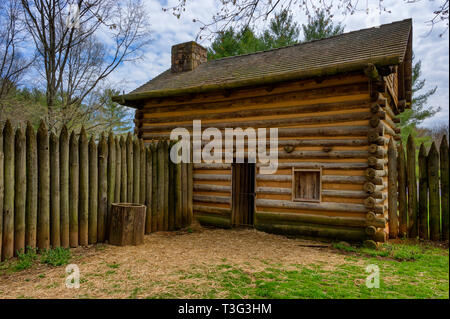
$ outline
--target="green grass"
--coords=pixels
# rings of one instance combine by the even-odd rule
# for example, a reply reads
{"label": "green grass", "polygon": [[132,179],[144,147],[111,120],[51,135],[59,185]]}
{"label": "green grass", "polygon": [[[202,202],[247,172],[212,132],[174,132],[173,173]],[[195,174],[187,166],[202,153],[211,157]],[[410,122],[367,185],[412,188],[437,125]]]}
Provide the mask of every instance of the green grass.
{"label": "green grass", "polygon": [[21,271],[26,269],[31,268],[37,258],[37,254],[36,249],[35,249],[28,247],[26,252],[21,251],[17,253],[17,259],[16,263],[12,266],[12,270],[15,271]]}
{"label": "green grass", "polygon": [[71,258],[71,254],[69,249],[59,247],[54,249],[50,249],[42,251],[38,254],[35,248],[28,247],[26,252],[21,251],[17,253],[17,258],[10,259],[6,261],[0,262],[0,275],[4,273],[12,273],[22,271],[30,268],[34,265],[39,262],[43,264],[47,264],[53,266],[60,266],[68,264]]}
{"label": "green grass", "polygon": [[119,268],[120,264],[113,262],[115,263],[108,264],[106,265],[110,268],[115,269]]}
{"label": "green grass", "polygon": [[[379,250],[345,246],[345,262],[336,266],[331,270],[317,264],[305,266],[295,265],[288,266],[270,263],[264,270],[256,272],[248,271],[243,265],[221,264],[212,269],[195,269],[183,272],[181,278],[176,285],[170,286],[163,294],[149,297],[158,298],[181,298],[185,296],[196,298],[306,298],[312,299],[323,298],[380,298],[449,298],[449,256],[447,250],[420,245],[386,244]],[[366,283],[367,274],[366,267],[372,264],[378,266],[380,271],[380,288],[367,288]],[[193,278],[196,283],[192,283]]]}
{"label": "green grass", "polygon": [[51,249],[46,250],[41,253],[41,263],[48,264],[54,266],[59,266],[68,264],[71,258],[71,256],[70,249],[66,248],[58,247],[57,248]]}

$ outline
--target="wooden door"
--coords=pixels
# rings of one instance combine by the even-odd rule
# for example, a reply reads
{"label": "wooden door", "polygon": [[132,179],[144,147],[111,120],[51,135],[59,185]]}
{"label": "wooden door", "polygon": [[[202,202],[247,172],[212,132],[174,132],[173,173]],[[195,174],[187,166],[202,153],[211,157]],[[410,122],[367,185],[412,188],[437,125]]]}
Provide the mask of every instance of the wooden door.
{"label": "wooden door", "polygon": [[254,221],[255,199],[255,179],[256,165],[253,163],[233,163],[232,168],[232,226],[249,226],[253,227]]}

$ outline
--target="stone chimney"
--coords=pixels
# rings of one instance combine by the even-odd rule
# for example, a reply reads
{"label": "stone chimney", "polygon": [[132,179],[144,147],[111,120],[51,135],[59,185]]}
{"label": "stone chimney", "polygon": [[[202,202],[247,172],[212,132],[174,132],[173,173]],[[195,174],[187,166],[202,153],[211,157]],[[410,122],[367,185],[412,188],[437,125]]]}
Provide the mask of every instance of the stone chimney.
{"label": "stone chimney", "polygon": [[175,73],[179,72],[190,71],[196,68],[202,63],[207,62],[207,50],[203,47],[193,41],[183,43],[172,46],[171,55],[171,71]]}

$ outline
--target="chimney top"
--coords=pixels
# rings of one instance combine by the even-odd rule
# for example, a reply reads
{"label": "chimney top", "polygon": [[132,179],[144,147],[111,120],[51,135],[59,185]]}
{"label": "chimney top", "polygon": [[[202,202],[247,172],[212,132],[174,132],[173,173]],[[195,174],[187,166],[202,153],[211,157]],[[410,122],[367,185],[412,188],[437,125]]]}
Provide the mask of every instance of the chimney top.
{"label": "chimney top", "polygon": [[189,71],[193,70],[201,64],[207,62],[207,50],[203,47],[194,41],[190,41],[172,46],[171,55],[171,71],[175,73],[180,72]]}

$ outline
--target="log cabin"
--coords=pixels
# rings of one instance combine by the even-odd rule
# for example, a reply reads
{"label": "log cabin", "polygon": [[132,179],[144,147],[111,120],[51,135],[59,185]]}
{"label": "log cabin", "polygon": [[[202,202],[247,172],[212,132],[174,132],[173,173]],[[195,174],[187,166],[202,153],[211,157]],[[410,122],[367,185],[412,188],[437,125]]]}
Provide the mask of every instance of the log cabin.
{"label": "log cabin", "polygon": [[412,79],[412,20],[408,19],[375,27],[342,34],[328,38],[265,51],[207,61],[207,50],[195,42],[182,43],[172,47],[170,68],[130,93],[114,97],[116,102],[135,108],[135,133],[147,142],[169,138],[172,129],[182,127],[192,132],[193,120],[202,120],[202,128],[278,128],[278,170],[273,174],[259,174],[260,163],[193,163],[190,174],[193,180],[190,211],[201,224],[228,227],[246,226],[269,232],[319,239],[356,241],[374,244],[385,241],[389,232],[388,221],[388,143],[400,140],[397,115],[410,107]]}

